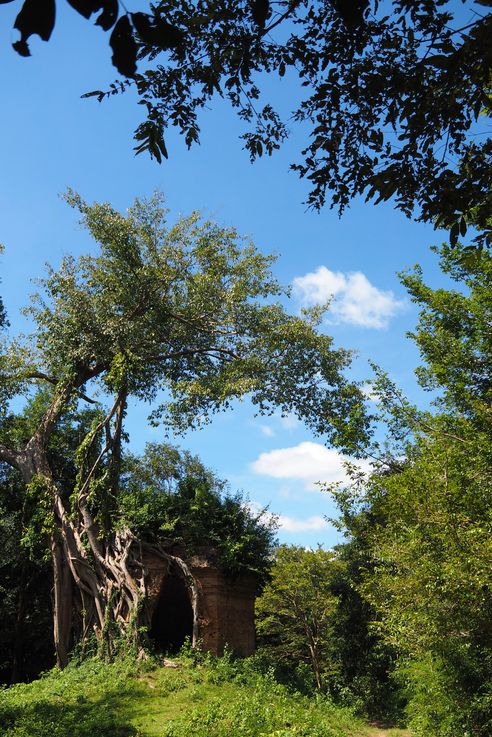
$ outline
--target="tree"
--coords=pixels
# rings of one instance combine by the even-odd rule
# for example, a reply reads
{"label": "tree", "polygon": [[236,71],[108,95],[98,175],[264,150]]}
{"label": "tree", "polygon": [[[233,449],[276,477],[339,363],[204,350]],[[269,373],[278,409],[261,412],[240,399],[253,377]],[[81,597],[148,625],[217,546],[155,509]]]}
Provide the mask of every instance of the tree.
{"label": "tree", "polygon": [[[434,434],[418,434],[406,455],[407,469],[384,476],[374,474],[366,484],[357,515],[354,506],[345,518],[349,531],[354,534],[354,519],[370,513],[373,523],[368,535],[373,565],[359,588],[377,613],[373,625],[399,656],[399,675],[409,694],[408,714],[417,733],[434,737],[450,737],[459,731],[484,737],[489,734],[492,715],[490,708],[490,690],[492,683],[492,634],[490,626],[491,588],[490,500],[492,491],[490,439],[476,433],[467,421],[451,423],[450,417],[433,419]],[[452,429],[457,438],[450,437]]]}
{"label": "tree", "polygon": [[420,321],[414,335],[426,364],[418,373],[424,387],[438,391],[437,412],[421,411],[404,401],[386,376],[380,375],[375,388],[389,421],[389,434],[396,447],[392,458],[384,457],[385,465],[365,479],[360,478],[337,494],[346,531],[352,540],[361,542],[370,553],[371,565],[358,588],[377,613],[373,623],[388,644],[399,652],[399,672],[409,696],[408,710],[415,732],[426,737],[451,737],[458,733],[488,736],[492,722],[490,695],[492,684],[492,632],[489,616],[492,590],[491,503],[492,486],[490,365],[492,308],[491,297],[491,254],[481,251],[464,260],[458,248],[441,247],[442,268],[456,280],[461,289],[434,290],[425,285],[419,269],[403,278],[414,300],[421,305]]}
{"label": "tree", "polygon": [[417,329],[410,335],[419,347],[424,365],[416,370],[421,385],[428,390],[440,390],[442,394],[441,406],[451,412],[457,410],[480,429],[490,432],[492,397],[492,343],[490,334],[492,281],[492,261],[487,253],[476,253],[462,259],[458,248],[443,246],[435,251],[439,252],[441,268],[458,285],[458,289],[433,289],[424,284],[421,268],[402,276],[402,282],[406,286],[413,301],[421,307]]}
{"label": "tree", "polygon": [[372,719],[394,720],[400,715],[401,703],[392,675],[395,664],[395,652],[369,624],[376,614],[374,609],[358,590],[372,564],[371,549],[361,535],[331,551],[321,549],[309,550],[294,546],[281,546],[277,549],[266,586],[256,603],[257,638],[262,651],[275,666],[280,677],[286,677],[290,683],[301,680],[301,687],[306,685],[304,667],[311,675],[312,683]]}
{"label": "tree", "polygon": [[[361,592],[361,586],[374,571],[374,563],[370,538],[364,528],[373,529],[372,516],[370,512],[365,518],[359,518],[357,532],[351,527],[351,539],[335,547],[340,568],[331,588],[333,594],[337,596],[338,602],[331,633],[331,654],[337,665],[337,682],[333,685],[335,694],[370,719],[391,723],[401,721],[404,699],[394,677],[398,658],[396,649],[382,637],[374,623],[379,620],[379,613]],[[340,528],[340,520],[332,520]]]}
{"label": "tree", "polygon": [[270,579],[256,605],[257,625],[259,638],[275,656],[276,661],[292,668],[293,664],[308,663],[318,689],[328,689],[336,666],[332,657],[333,643],[333,631],[338,601],[333,591],[334,583],[342,566],[333,552],[319,548],[313,551],[298,547],[282,545],[278,548],[270,573]]}
{"label": "tree", "polygon": [[[32,384],[52,386],[52,400],[27,442],[17,442],[6,433],[0,441],[0,460],[16,468],[45,509],[45,526],[50,531],[54,581],[54,637],[59,665],[66,664],[73,600],[83,619],[83,634],[95,631],[101,643],[111,651],[115,626],[125,631],[132,624],[137,642],[140,624],[146,624],[140,603],[144,595],[140,548],[131,529],[114,524],[122,469],[122,444],[125,439],[124,419],[129,398],[155,403],[150,419],[177,433],[204,424],[215,412],[228,408],[235,399],[248,395],[260,413],[292,410],[314,430],[348,450],[363,442],[367,426],[361,390],[342,375],[350,356],[344,349],[334,349],[330,338],[318,332],[319,309],[293,318],[274,299],[284,293],[269,271],[270,258],[260,255],[252,244],[243,244],[233,229],[224,229],[193,214],[168,227],[158,197],[147,203],[137,201],[125,217],[107,205],[89,205],[72,192],[67,200],[82,213],[83,222],[102,249],[97,257],[66,258],[58,271],[50,270],[30,311],[38,329],[27,342],[13,341],[0,356],[0,405],[6,413],[10,398],[28,392]],[[76,483],[69,488],[56,480],[47,451],[49,440],[66,411],[81,401],[95,402],[89,395],[97,390],[112,397],[107,408],[102,398],[95,406],[98,415],[75,453]]]}
{"label": "tree", "polygon": [[[107,30],[114,26],[110,39],[113,63],[127,79],[114,83],[108,91],[89,92],[100,100],[134,87],[148,116],[135,132],[137,154],[145,150],[159,162],[168,156],[165,137],[167,127],[176,127],[189,147],[200,139],[199,114],[215,95],[226,99],[248,127],[242,138],[252,160],[279,149],[296,123],[308,134],[299,158],[291,167],[313,185],[307,203],[319,209],[330,192],[331,204],[343,211],[353,197],[363,194],[376,202],[392,199],[405,214],[450,229],[453,244],[470,220],[485,228],[491,209],[491,143],[488,128],[476,124],[481,113],[490,116],[492,15],[489,0],[451,4],[442,0],[395,0],[390,4],[372,0],[285,0],[275,3],[264,0],[216,0],[158,1],[147,14],[126,12],[118,19],[117,0],[70,0],[71,5],[88,18],[101,10],[97,23]],[[15,46],[20,53],[28,53],[26,40],[33,32],[48,40],[55,21],[54,0],[25,1],[15,23],[23,38]],[[262,88],[267,75],[298,81],[298,98],[288,111],[276,111]],[[478,243],[491,245],[492,233],[488,227],[478,235]],[[137,73],[137,58],[141,64],[151,62],[150,68]],[[463,20],[463,6],[470,10],[470,16]]]}
{"label": "tree", "polygon": [[0,636],[0,683],[14,683],[20,680],[29,680],[53,665],[53,644],[50,630],[51,588],[50,565],[43,556],[31,557],[29,550],[20,543],[30,508],[25,492],[25,488],[18,472],[2,464],[0,468],[0,534],[2,541],[0,561],[0,614],[2,625]]}
{"label": "tree", "polygon": [[[53,666],[53,639],[50,632],[52,575],[49,559],[44,500],[27,490],[19,472],[6,464],[0,462],[0,535],[2,542],[0,561],[0,617],[2,624],[2,634],[0,638],[0,682],[13,682],[35,678],[41,671]],[[47,452],[55,481],[61,488],[68,488],[75,483],[76,469],[73,462],[74,454],[80,442],[89,429],[94,418],[94,410],[85,408],[80,410],[70,410],[61,418],[49,441]],[[51,402],[51,391],[44,389],[29,398],[22,413],[9,412],[2,418],[1,431],[4,440],[8,437],[11,445],[23,445],[29,440]]]}
{"label": "tree", "polygon": [[205,549],[227,575],[236,576],[241,573],[255,574],[259,583],[264,579],[270,566],[277,525],[275,516],[265,516],[265,510],[252,511],[240,493],[231,494],[226,482],[217,478],[213,472],[205,468],[198,458],[167,443],[149,443],[142,457],[125,454],[124,458],[116,516],[119,524],[132,530],[139,540],[183,547],[190,556]]}

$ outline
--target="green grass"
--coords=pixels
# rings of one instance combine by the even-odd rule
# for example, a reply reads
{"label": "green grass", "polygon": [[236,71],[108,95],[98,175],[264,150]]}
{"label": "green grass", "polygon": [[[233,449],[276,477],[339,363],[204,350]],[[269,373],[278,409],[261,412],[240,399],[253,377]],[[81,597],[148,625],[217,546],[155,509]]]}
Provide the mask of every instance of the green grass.
{"label": "green grass", "polygon": [[0,692],[0,734],[4,737],[318,737],[347,737],[375,734],[348,710],[336,706],[326,698],[309,698],[292,692],[275,681],[271,675],[258,673],[252,660],[232,662],[227,658],[217,659],[208,658],[198,664],[183,656],[176,661],[180,668],[165,668],[125,661],[107,665],[96,659],[85,661],[81,666],[71,666],[62,672],[53,671],[33,683],[18,685]]}

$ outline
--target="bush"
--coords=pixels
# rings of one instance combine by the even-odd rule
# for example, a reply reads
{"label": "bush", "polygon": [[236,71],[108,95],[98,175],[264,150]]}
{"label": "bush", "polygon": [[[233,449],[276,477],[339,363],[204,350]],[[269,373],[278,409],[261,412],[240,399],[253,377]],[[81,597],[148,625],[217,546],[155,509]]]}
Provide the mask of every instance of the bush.
{"label": "bush", "polygon": [[346,737],[360,733],[361,725],[348,709],[339,709],[326,697],[307,698],[278,683],[270,670],[266,673],[256,659],[234,660],[229,653],[221,659],[205,654],[194,664],[187,653],[176,660],[177,668],[156,668],[151,664],[126,660],[107,665],[96,659],[87,660],[79,666],[71,666],[62,672],[52,671],[36,682],[13,687],[2,692],[0,706],[0,734],[4,737],[165,737],[284,737]]}

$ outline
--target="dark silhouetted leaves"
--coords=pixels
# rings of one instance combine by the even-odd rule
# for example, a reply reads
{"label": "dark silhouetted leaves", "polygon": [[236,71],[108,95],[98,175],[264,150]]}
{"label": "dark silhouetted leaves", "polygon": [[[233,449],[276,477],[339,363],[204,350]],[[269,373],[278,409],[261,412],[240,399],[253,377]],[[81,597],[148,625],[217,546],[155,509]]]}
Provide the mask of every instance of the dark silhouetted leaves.
{"label": "dark silhouetted leaves", "polygon": [[448,69],[450,61],[449,57],[444,55],[435,55],[429,58],[424,62],[427,64],[435,67],[441,69]]}
{"label": "dark silhouetted leaves", "polygon": [[99,90],[95,90],[87,93],[84,93],[81,97],[82,99],[87,98],[96,97],[99,103],[103,100],[107,93],[103,91]]}
{"label": "dark silhouetted leaves", "polygon": [[118,4],[117,0],[68,0],[70,5],[85,18],[89,19],[92,14],[100,10],[102,10],[96,21],[96,25],[100,26],[106,31],[110,29],[115,23],[118,15]]}
{"label": "dark silhouetted leaves", "polygon": [[459,221],[456,221],[452,226],[450,230],[450,242],[453,247],[457,244],[460,231],[460,225]]}
{"label": "dark silhouetted leaves", "polygon": [[39,35],[43,41],[48,41],[51,35],[55,22],[55,0],[25,0],[25,1],[14,23],[14,28],[20,31],[21,35],[21,39],[17,42],[13,44],[14,49],[22,56],[30,56],[30,51],[26,40],[32,35]]}
{"label": "dark silhouetted leaves", "polygon": [[356,30],[365,24],[364,15],[369,5],[369,0],[332,0],[333,5],[348,29]]}
{"label": "dark silhouetted leaves", "polygon": [[[479,245],[489,245],[492,180],[492,140],[481,119],[492,114],[490,89],[492,0],[474,0],[484,11],[463,27],[460,14],[442,0],[326,0],[281,0],[274,6],[272,0],[253,0],[177,3],[172,0],[159,0],[117,22],[117,0],[67,0],[85,18],[94,17],[105,30],[116,22],[111,40],[113,63],[124,77],[106,92],[95,90],[96,99],[123,92],[133,77],[141,108],[146,111],[148,127],[138,128],[138,152],[146,150],[156,159],[163,158],[161,131],[175,125],[188,146],[198,140],[198,116],[216,94],[225,98],[250,129],[244,134],[245,148],[253,159],[277,149],[290,133],[283,120],[264,120],[255,108],[255,101],[271,92],[265,80],[272,73],[298,80],[308,94],[292,113],[291,121],[301,126],[309,139],[291,168],[311,184],[306,204],[319,210],[329,200],[342,214],[352,199],[364,193],[375,202],[393,200],[393,205],[407,215],[450,231],[454,223],[453,239],[462,237],[466,222],[475,224],[478,235],[465,234]],[[28,56],[27,34],[37,32],[47,39],[53,24],[54,0],[26,0],[16,26],[25,32],[15,49]],[[171,59],[152,66],[137,76],[136,59],[154,62],[162,50],[170,50]]]}
{"label": "dark silhouetted leaves", "polygon": [[89,19],[91,15],[97,8],[95,7],[97,3],[92,0],[68,0],[68,3],[78,12],[87,19]]}
{"label": "dark silhouetted leaves", "polygon": [[133,24],[140,38],[147,44],[157,46],[165,50],[175,48],[181,44],[185,36],[184,32],[179,28],[160,18],[141,12],[131,14]]}
{"label": "dark silhouetted leaves", "polygon": [[114,28],[110,38],[110,45],[113,51],[112,59],[112,63],[122,75],[129,77],[135,76],[136,70],[136,60],[138,47],[133,35],[132,28],[129,19],[126,15],[119,19]]}
{"label": "dark silhouetted leaves", "polygon": [[163,135],[165,130],[162,125],[156,124],[151,121],[147,121],[140,125],[136,131],[134,137],[138,143],[134,148],[137,155],[146,151],[150,152],[151,157],[156,159],[158,163],[162,163],[162,158],[168,159],[168,154]]}
{"label": "dark silhouetted leaves", "polygon": [[265,29],[266,22],[270,14],[270,7],[269,0],[253,0],[251,9],[252,15],[254,21],[261,29]]}
{"label": "dark silhouetted leaves", "polygon": [[98,25],[106,31],[110,29],[115,23],[117,19],[118,13],[118,4],[117,0],[108,0],[105,2],[101,3],[103,11],[98,17],[96,21],[96,25]]}

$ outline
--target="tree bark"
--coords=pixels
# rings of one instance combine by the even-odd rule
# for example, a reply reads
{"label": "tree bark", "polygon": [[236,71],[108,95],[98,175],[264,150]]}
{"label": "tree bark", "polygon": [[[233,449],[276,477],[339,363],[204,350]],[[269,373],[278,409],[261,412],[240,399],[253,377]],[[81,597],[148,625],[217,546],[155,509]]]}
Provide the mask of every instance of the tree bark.
{"label": "tree bark", "polygon": [[[50,545],[53,568],[53,626],[57,665],[62,669],[67,665],[73,637],[73,611],[78,608],[81,616],[81,636],[83,641],[95,633],[101,653],[112,656],[116,640],[122,636],[133,642],[137,655],[141,650],[141,627],[150,625],[149,614],[142,604],[146,597],[145,574],[142,553],[146,546],[135,538],[129,529],[112,530],[112,509],[109,503],[101,509],[104,531],[95,521],[90,509],[89,498],[92,480],[96,478],[103,460],[107,460],[105,475],[111,494],[117,494],[121,450],[122,424],[126,406],[126,388],[120,389],[110,410],[88,437],[87,447],[92,451],[99,432],[105,439],[95,462],[88,454],[82,463],[81,479],[72,497],[70,509],[65,507],[62,495],[53,478],[46,450],[50,436],[72,395],[80,390],[78,385],[60,384],[50,405],[36,431],[22,451],[13,451],[0,444],[0,459],[20,470],[26,485],[36,479],[50,499],[52,512]],[[198,642],[198,588],[186,564],[159,547],[149,546],[156,553],[178,568],[187,585],[193,612],[193,645]]]}
{"label": "tree bark", "polygon": [[60,541],[58,532],[54,533],[51,542],[51,548],[53,567],[53,625],[57,667],[64,668],[68,664],[70,644],[73,600],[73,579],[63,553],[63,546]]}

